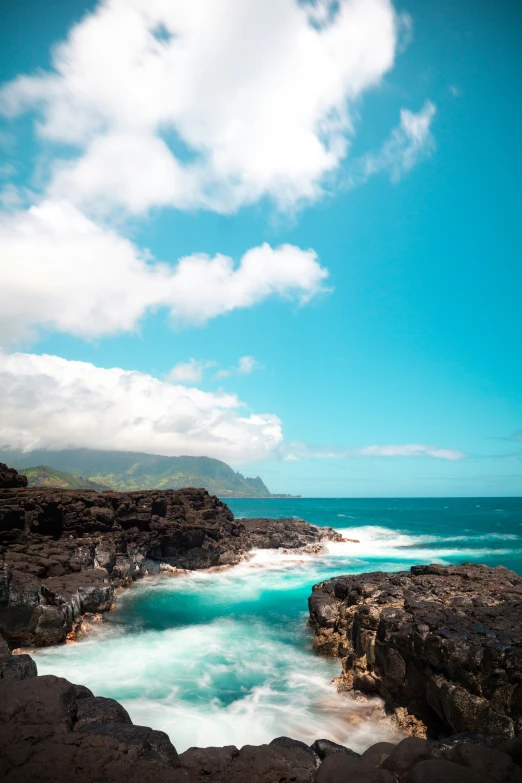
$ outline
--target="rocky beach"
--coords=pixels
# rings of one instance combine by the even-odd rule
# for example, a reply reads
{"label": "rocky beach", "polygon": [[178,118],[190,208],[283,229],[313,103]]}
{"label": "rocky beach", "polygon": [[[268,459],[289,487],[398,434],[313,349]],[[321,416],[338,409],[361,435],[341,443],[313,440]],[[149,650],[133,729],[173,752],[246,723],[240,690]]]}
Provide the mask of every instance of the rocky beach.
{"label": "rocky beach", "polygon": [[310,744],[284,736],[262,745],[194,747],[179,753],[165,732],[133,724],[127,710],[113,699],[95,695],[88,687],[54,675],[38,676],[34,658],[19,648],[39,648],[81,638],[91,622],[114,607],[115,591],[144,576],[227,568],[249,560],[251,550],[268,550],[310,559],[328,543],[358,546],[333,528],[312,526],[300,519],[236,519],[227,506],[204,490],[105,492],[27,488],[24,475],[0,465],[0,547],[1,569],[0,612],[0,779],[8,781],[112,781],[157,780],[220,783],[356,783],[428,782],[517,783],[522,777],[522,715],[520,709],[520,614],[522,579],[512,571],[478,565],[450,566],[413,566],[410,571],[339,576],[316,584],[308,602],[318,655],[341,658],[342,672],[336,681],[338,689],[359,699],[381,697],[391,719],[407,737],[398,743],[378,742],[361,752],[320,737]]}

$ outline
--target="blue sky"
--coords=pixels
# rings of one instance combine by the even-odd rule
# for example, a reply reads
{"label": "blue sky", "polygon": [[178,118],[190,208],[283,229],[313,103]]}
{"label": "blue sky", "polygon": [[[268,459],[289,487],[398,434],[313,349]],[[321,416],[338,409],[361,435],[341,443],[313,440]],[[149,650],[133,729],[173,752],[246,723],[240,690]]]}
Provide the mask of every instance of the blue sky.
{"label": "blue sky", "polygon": [[520,234],[522,109],[520,103],[522,7],[514,2],[417,2],[392,5],[384,0],[350,0],[299,5],[295,0],[224,0],[214,3],[210,22],[208,0],[193,2],[190,14],[181,2],[51,3],[6,0],[0,43],[0,165],[1,365],[0,446],[61,448],[74,445],[171,453],[204,453],[223,459],[249,475],[261,474],[272,491],[317,496],[521,495],[522,486],[521,239]]}

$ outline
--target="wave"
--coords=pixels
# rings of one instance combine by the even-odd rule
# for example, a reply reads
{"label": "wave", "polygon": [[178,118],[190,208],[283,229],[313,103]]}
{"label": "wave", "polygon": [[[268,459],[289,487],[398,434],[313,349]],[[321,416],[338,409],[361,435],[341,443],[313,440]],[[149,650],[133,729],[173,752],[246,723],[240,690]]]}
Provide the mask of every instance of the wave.
{"label": "wave", "polygon": [[495,533],[463,535],[420,535],[379,525],[359,525],[338,531],[360,543],[324,541],[324,553],[317,555],[275,550],[254,550],[248,560],[228,569],[198,571],[173,577],[147,578],[119,594],[115,613],[90,636],[76,644],[40,650],[35,655],[40,674],[51,673],[88,685],[96,694],[119,699],[128,710],[134,722],[167,731],[179,752],[191,746],[262,744],[284,734],[309,743],[322,736],[361,751],[374,742],[397,738],[389,724],[381,717],[379,700],[361,704],[346,694],[339,695],[330,681],[339,673],[339,662],[317,657],[311,650],[311,637],[306,628],[306,600],[313,584],[336,575],[372,570],[403,570],[415,563],[444,562],[514,554],[520,535]]}
{"label": "wave", "polygon": [[198,626],[137,634],[117,633],[109,629],[104,637],[39,652],[37,657],[40,674],[55,673],[88,686],[97,694],[116,698],[125,706],[134,722],[167,731],[178,751],[194,746],[263,744],[283,734],[310,743],[321,736],[362,750],[374,741],[397,740],[397,733],[383,717],[380,700],[363,703],[338,693],[330,681],[338,672],[338,662],[318,658],[292,644],[277,630],[247,618],[227,618]]}

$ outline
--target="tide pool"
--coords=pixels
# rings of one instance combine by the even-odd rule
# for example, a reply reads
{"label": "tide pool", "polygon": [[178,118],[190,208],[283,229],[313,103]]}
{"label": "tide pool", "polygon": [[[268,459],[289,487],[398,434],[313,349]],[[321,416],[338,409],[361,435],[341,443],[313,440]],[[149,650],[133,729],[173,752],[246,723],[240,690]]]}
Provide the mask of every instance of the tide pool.
{"label": "tide pool", "polygon": [[385,721],[375,720],[374,706],[337,693],[330,681],[340,672],[340,662],[316,657],[312,647],[312,635],[307,626],[307,599],[314,583],[340,574],[376,570],[401,570],[418,563],[459,563],[468,561],[507,566],[522,573],[522,500],[507,499],[365,500],[330,499],[262,500],[232,500],[228,503],[237,517],[301,517],[314,524],[333,526],[360,543],[328,543],[327,552],[319,556],[287,555],[271,550],[254,552],[251,560],[231,569],[144,580],[118,593],[116,610],[83,641],[39,651],[35,656],[40,674],[53,673],[89,687],[96,694],[118,699],[128,710],[134,722],[167,731],[179,752],[191,746],[261,744],[283,734],[308,742],[323,736],[361,751],[374,742],[394,738],[393,730]]}

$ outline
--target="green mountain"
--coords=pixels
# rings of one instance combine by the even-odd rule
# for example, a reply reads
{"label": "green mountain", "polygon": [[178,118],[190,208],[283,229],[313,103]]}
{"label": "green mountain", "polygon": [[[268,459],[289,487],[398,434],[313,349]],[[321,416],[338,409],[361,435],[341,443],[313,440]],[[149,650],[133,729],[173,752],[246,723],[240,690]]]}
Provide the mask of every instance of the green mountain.
{"label": "green mountain", "polygon": [[57,487],[65,489],[88,489],[100,491],[111,489],[107,484],[97,482],[60,471],[46,465],[40,465],[35,467],[23,468],[23,473],[28,477],[28,486],[53,487]]}
{"label": "green mountain", "polygon": [[[170,457],[142,453],[80,449],[70,449],[57,451],[38,450],[26,453],[15,450],[0,450],[0,460],[24,472],[27,467],[33,465],[45,466],[45,470],[51,470],[67,474],[83,482],[80,486],[85,487],[85,480],[117,490],[151,489],[176,489],[189,486],[205,488],[213,494],[223,497],[273,497],[260,477],[246,478],[225,463],[216,459],[190,456]],[[43,471],[41,467],[32,470]]]}

